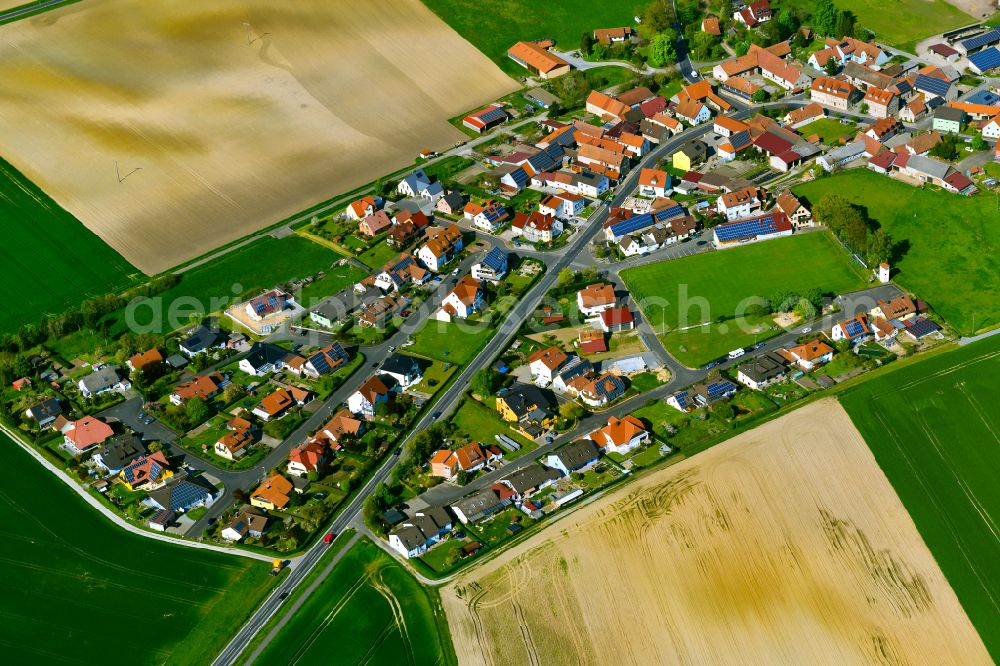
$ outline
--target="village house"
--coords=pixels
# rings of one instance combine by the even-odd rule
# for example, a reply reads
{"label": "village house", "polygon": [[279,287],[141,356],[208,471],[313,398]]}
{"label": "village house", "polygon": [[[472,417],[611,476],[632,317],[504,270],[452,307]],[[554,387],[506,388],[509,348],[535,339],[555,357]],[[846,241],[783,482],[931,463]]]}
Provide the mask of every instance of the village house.
{"label": "village house", "polygon": [[463,498],[450,506],[452,511],[462,524],[474,524],[487,519],[511,506],[511,497],[513,493],[508,487],[501,484],[496,484],[488,488],[485,488]]}
{"label": "village house", "polygon": [[466,205],[463,210],[464,217],[472,222],[473,226],[478,229],[490,233],[495,233],[509,217],[509,214],[503,205],[496,201],[490,200],[481,205],[471,202]]}
{"label": "village house", "polygon": [[769,0],[757,0],[747,4],[733,13],[732,18],[750,28],[755,27],[760,24],[771,20],[772,16]]}
{"label": "village house", "polygon": [[484,293],[478,281],[470,274],[466,274],[444,298],[440,310],[435,314],[435,318],[441,321],[450,321],[455,317],[466,319],[472,314],[482,309],[484,302]]}
{"label": "village house", "polygon": [[956,134],[960,133],[965,120],[965,112],[961,109],[948,106],[941,106],[934,111],[933,115],[932,128],[937,131]]}
{"label": "village house", "polygon": [[825,110],[819,103],[812,102],[806,106],[795,109],[784,116],[783,121],[785,126],[793,129],[797,129],[806,125],[825,116]]}
{"label": "village house", "polygon": [[421,555],[443,538],[452,529],[452,522],[446,511],[440,507],[430,507],[417,512],[395,527],[388,535],[388,543],[390,547],[406,559]]}
{"label": "village house", "polygon": [[89,398],[113,391],[124,392],[131,388],[131,382],[122,376],[118,368],[108,365],[96,369],[78,381],[77,387],[84,398]]}
{"label": "village house", "polygon": [[689,413],[701,408],[709,407],[718,402],[729,399],[736,394],[738,388],[733,382],[723,379],[697,384],[689,388],[670,395],[666,400],[667,404],[684,413]]}
{"label": "village house", "polygon": [[664,171],[657,169],[645,168],[641,170],[639,180],[639,192],[642,196],[653,197],[665,197],[672,192],[671,181],[671,176]]}
{"label": "village house", "polygon": [[430,459],[431,476],[443,478],[447,481],[454,481],[459,472],[472,473],[501,458],[499,451],[495,451],[488,447],[483,447],[479,442],[471,442],[453,451],[446,449],[437,451]]}
{"label": "village house", "polygon": [[239,417],[235,417],[227,422],[227,431],[215,443],[213,449],[216,455],[229,460],[237,460],[245,455],[248,448],[256,442],[256,431],[251,422]]}
{"label": "village house", "polygon": [[313,472],[317,472],[323,467],[327,460],[326,449],[317,442],[312,440],[293,448],[289,454],[289,459],[286,469],[287,473],[293,476],[304,477]]}
{"label": "village house", "polygon": [[346,409],[341,409],[325,424],[316,432],[310,440],[336,451],[343,449],[342,440],[349,438],[356,439],[365,433],[365,422],[356,418]]}
{"label": "village house", "polygon": [[294,488],[291,482],[280,474],[273,474],[262,483],[251,493],[250,502],[252,506],[267,510],[281,510],[288,506]]}
{"label": "village house", "polygon": [[538,211],[544,215],[550,215],[564,219],[572,219],[582,212],[586,204],[586,200],[581,195],[564,192],[545,196],[538,204]]}
{"label": "village house", "polygon": [[156,370],[163,362],[164,358],[158,349],[154,348],[138,353],[126,360],[126,365],[131,372],[140,371],[145,373],[149,373]]}
{"label": "village house", "polygon": [[835,349],[818,339],[782,351],[782,355],[805,371],[810,371],[832,360]]}
{"label": "village house", "polygon": [[535,352],[528,358],[529,366],[534,383],[541,386],[545,386],[549,384],[553,381],[555,374],[561,367],[567,363],[570,357],[563,351],[555,347],[550,347],[546,349],[541,349]]}
{"label": "village house", "polygon": [[54,397],[49,397],[28,408],[25,412],[25,416],[35,421],[39,429],[41,430],[53,425],[63,412],[61,403],[59,399]]}
{"label": "village house", "polygon": [[550,243],[563,232],[564,228],[563,222],[553,215],[547,215],[537,210],[526,215],[522,213],[516,214],[512,223],[512,233],[515,237],[520,236],[527,242],[536,243]]}
{"label": "village house", "polygon": [[605,373],[579,386],[577,397],[585,404],[590,407],[602,407],[624,396],[627,389],[624,379],[609,373]]}
{"label": "village house", "polygon": [[876,118],[888,118],[897,114],[899,105],[898,97],[893,93],[889,91],[880,89],[873,86],[867,89],[863,101],[863,103],[868,105],[868,114]]}
{"label": "village house", "polygon": [[607,424],[603,427],[592,432],[588,436],[604,454],[615,453],[619,455],[624,455],[650,441],[650,434],[640,420],[630,414],[620,419],[614,416],[609,417]]}
{"label": "village house", "polygon": [[560,472],[566,477],[575,472],[583,472],[599,460],[600,452],[596,443],[588,439],[582,439],[562,446],[547,457],[545,465]]}
{"label": "village house", "polygon": [[852,318],[838,322],[833,327],[831,331],[831,339],[835,342],[843,340],[847,340],[852,344],[857,344],[867,339],[871,334],[867,317],[865,314],[859,314]]}
{"label": "village house", "polygon": [[767,194],[761,189],[755,186],[725,193],[718,197],[716,201],[716,209],[730,221],[749,217],[762,209]]}
{"label": "village house", "polygon": [[360,415],[369,420],[374,419],[378,404],[387,403],[398,389],[396,381],[387,375],[378,375],[369,378],[352,394],[347,399],[348,408],[352,414]]}
{"label": "village house", "polygon": [[677,169],[688,171],[692,170],[693,166],[701,162],[706,158],[708,149],[707,145],[702,141],[694,139],[681,146],[672,156],[672,166]]}
{"label": "village house", "polygon": [[292,386],[287,388],[281,387],[263,398],[252,410],[253,414],[264,421],[280,418],[293,406],[303,406],[312,399],[312,394],[306,390]]}
{"label": "village house", "polygon": [[290,300],[288,294],[275,290],[270,290],[250,300],[245,307],[245,313],[252,321],[262,321],[268,316],[282,312],[287,306]]}
{"label": "village house", "polygon": [[256,342],[244,358],[238,364],[239,369],[252,376],[260,377],[281,369],[283,364],[283,359],[290,353],[286,350],[268,343]]}
{"label": "village house", "polygon": [[631,40],[633,36],[633,31],[631,27],[606,28],[594,30],[593,35],[594,39],[599,43],[607,46],[608,45],[619,43],[625,43]]}
{"label": "village house", "polygon": [[383,361],[380,368],[380,372],[393,378],[401,389],[406,389],[419,383],[422,379],[422,373],[417,358],[409,355],[397,353],[394,353]]}
{"label": "village house", "polygon": [[239,542],[247,537],[260,538],[263,534],[267,525],[267,517],[251,507],[243,506],[224,527],[221,533],[222,538],[231,542]]}
{"label": "village house", "polygon": [[397,191],[404,196],[422,198],[430,201],[434,204],[443,194],[443,188],[440,182],[434,181],[421,169],[419,168],[398,182]]}
{"label": "village house", "polygon": [[743,384],[754,390],[761,390],[773,384],[783,381],[787,376],[787,369],[788,361],[778,353],[768,352],[757,356],[737,368],[737,380]]}
{"label": "village house", "polygon": [[372,215],[379,209],[382,199],[369,195],[351,202],[346,208],[345,213],[348,220],[355,221],[363,219],[368,216]]}
{"label": "village house", "polygon": [[150,490],[161,487],[175,474],[170,468],[164,455],[160,450],[156,452],[139,456],[123,468],[119,473],[119,481],[130,491]]}
{"label": "village house", "polygon": [[814,79],[810,87],[811,95],[811,100],[822,105],[843,111],[847,111],[850,105],[850,100],[856,89],[848,82],[824,76]]}
{"label": "village house", "polygon": [[211,373],[207,375],[199,375],[188,381],[177,385],[169,397],[170,402],[176,405],[182,405],[187,401],[196,398],[208,401],[218,393],[224,380],[221,374]]}
{"label": "village house", "polygon": [[577,292],[577,306],[582,315],[586,318],[592,318],[597,316],[602,312],[615,306],[616,302],[616,297],[612,285],[604,283],[596,283],[587,286]]}
{"label": "village house", "polygon": [[510,390],[496,397],[496,408],[502,420],[514,426],[532,440],[555,423],[556,416],[553,410],[554,404],[545,393],[535,386],[526,384],[519,384]]}
{"label": "village house", "polygon": [[525,500],[558,481],[562,476],[560,472],[536,463],[533,463],[515,472],[500,481],[514,493],[515,501],[520,502]]}
{"label": "village house", "polygon": [[358,318],[359,326],[373,328],[384,328],[388,322],[392,320],[402,309],[403,305],[401,301],[389,296],[386,296],[377,300],[365,308],[360,314]]}
{"label": "village house", "polygon": [[385,210],[379,210],[374,213],[363,218],[359,224],[359,231],[363,234],[369,237],[375,237],[387,229],[392,226],[392,221]]}
{"label": "village house", "polygon": [[597,90],[592,90],[586,99],[585,106],[587,113],[595,115],[604,120],[623,120],[630,107],[611,96],[605,94]]}
{"label": "village house", "polygon": [[481,262],[473,265],[471,269],[471,274],[473,278],[481,282],[499,283],[506,275],[508,270],[509,258],[509,254],[498,247],[494,246],[486,255]]}
{"label": "village house", "polygon": [[178,513],[188,511],[197,507],[209,505],[213,500],[213,489],[207,488],[199,480],[191,481],[184,478],[179,479],[175,479],[150,492],[148,498],[148,503],[153,507],[163,511]]}
{"label": "village house", "polygon": [[599,316],[599,324],[603,333],[613,333],[631,330],[635,327],[634,317],[627,306],[615,307],[602,311]]}
{"label": "village house", "polygon": [[67,423],[62,432],[64,439],[64,444],[74,455],[78,455],[104,442],[113,436],[113,430],[108,424],[96,417],[86,416],[78,420]]}
{"label": "village house", "polygon": [[721,224],[713,227],[713,245],[718,249],[734,247],[747,243],[762,241],[793,234],[792,224],[782,212],[773,210],[768,213],[754,217]]}
{"label": "village house", "polygon": [[435,209],[439,212],[448,215],[456,216],[460,214],[466,203],[465,198],[461,192],[452,190],[445,193],[435,204]]}
{"label": "village house", "polygon": [[214,348],[219,348],[224,347],[226,343],[225,338],[216,331],[209,328],[203,325],[199,325],[192,330],[187,337],[179,343],[179,347],[182,352],[188,356],[191,357]]}
{"label": "village house", "polygon": [[416,256],[429,271],[439,272],[445,264],[453,258],[455,254],[463,250],[463,237],[461,231],[456,225],[452,224],[447,227],[429,227],[426,231],[427,240],[417,251]]}
{"label": "village house", "polygon": [[813,226],[814,222],[811,212],[790,190],[786,188],[778,196],[775,203],[775,207],[782,212],[792,224],[795,229],[807,226]]}

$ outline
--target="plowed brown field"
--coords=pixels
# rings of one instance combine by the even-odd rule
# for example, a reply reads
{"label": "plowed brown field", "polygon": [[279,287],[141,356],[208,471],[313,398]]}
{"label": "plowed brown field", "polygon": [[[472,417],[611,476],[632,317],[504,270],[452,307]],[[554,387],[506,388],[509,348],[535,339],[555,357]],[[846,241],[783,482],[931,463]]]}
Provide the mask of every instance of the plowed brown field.
{"label": "plowed brown field", "polygon": [[510,552],[469,571],[444,589],[442,597],[461,664],[751,664],[990,664],[986,650],[907,514],[858,432],[837,402],[825,399],[771,422],[588,505]]}
{"label": "plowed brown field", "polygon": [[328,198],[410,164],[421,149],[448,147],[465,137],[445,120],[515,89],[518,85],[417,0],[214,0],[210,2],[151,2],[147,0],[87,0],[0,28],[0,154],[135,265],[149,273],[161,271]]}

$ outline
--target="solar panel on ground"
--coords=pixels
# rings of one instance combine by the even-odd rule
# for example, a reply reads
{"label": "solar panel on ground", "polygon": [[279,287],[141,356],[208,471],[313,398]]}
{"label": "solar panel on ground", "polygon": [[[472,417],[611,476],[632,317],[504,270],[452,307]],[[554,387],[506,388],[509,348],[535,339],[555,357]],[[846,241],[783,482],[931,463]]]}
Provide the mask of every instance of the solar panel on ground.
{"label": "solar panel on ground", "polygon": [[907,327],[910,332],[918,338],[940,330],[940,327],[934,322],[925,318],[921,318],[913,322]]}

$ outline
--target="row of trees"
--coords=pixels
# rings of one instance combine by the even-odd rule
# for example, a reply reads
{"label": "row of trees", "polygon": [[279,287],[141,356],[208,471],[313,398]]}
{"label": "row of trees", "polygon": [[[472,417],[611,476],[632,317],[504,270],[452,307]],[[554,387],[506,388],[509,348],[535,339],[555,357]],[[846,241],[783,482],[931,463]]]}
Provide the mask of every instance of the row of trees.
{"label": "row of trees", "polygon": [[834,234],[856,253],[863,258],[870,267],[883,262],[891,261],[896,250],[896,245],[890,235],[873,220],[871,220],[863,208],[853,204],[845,198],[837,194],[830,193],[825,195],[814,207],[813,214],[818,221],[828,226]]}

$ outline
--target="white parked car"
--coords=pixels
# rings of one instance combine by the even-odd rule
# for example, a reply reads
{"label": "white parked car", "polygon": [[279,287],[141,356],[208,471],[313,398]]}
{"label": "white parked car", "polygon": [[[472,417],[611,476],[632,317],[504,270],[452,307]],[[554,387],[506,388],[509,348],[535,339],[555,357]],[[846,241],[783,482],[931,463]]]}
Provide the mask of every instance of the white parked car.
{"label": "white parked car", "polygon": [[746,351],[742,348],[741,348],[730,351],[727,356],[731,359],[735,359],[740,357],[744,355]]}

